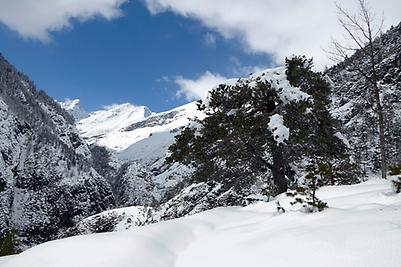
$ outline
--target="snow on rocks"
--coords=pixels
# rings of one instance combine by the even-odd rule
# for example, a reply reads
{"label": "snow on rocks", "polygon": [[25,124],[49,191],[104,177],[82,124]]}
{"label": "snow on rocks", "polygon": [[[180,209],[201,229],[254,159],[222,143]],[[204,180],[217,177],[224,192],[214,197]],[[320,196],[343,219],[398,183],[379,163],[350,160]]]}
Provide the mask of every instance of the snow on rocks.
{"label": "snow on rocks", "polygon": [[235,207],[219,208],[194,215],[142,227],[137,227],[121,232],[80,236],[46,243],[33,248],[2,263],[0,257],[0,267],[65,267],[76,266],[89,267],[130,266],[153,267],[215,267],[220,266],[241,267],[245,266],[260,267],[268,265],[277,267],[284,266],[299,266],[318,267],[322,266],[363,267],[383,266],[390,267],[397,267],[401,265],[399,250],[401,246],[401,195],[392,193],[390,182],[376,179],[361,184],[348,186],[323,187],[318,192],[318,197],[328,202],[330,208],[321,213],[305,214],[289,204],[291,199],[281,194],[277,199],[287,211],[279,216],[277,212],[275,201],[259,203],[245,207]]}
{"label": "snow on rocks", "polygon": [[78,223],[72,233],[75,235],[79,235],[97,233],[120,231],[126,230],[132,227],[144,225],[147,218],[148,211],[152,208],[141,206],[132,206],[128,207],[120,208],[106,211],[100,213],[86,218]]}

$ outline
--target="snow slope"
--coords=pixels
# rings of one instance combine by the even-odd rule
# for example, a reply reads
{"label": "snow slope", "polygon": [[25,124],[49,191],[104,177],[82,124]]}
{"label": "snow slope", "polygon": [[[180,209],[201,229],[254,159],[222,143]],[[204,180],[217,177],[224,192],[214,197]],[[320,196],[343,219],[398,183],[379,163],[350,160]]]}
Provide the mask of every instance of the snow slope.
{"label": "snow slope", "polygon": [[174,141],[175,135],[179,133],[180,128],[188,125],[191,119],[197,117],[202,118],[204,117],[203,113],[197,110],[196,102],[192,102],[190,103],[165,112],[155,114],[136,124],[133,124],[125,130],[126,132],[126,136],[134,136],[135,140],[133,140],[132,144],[125,149],[118,152],[118,158],[125,160],[135,160],[148,161],[153,159],[157,156],[164,157],[167,152],[168,148]]}
{"label": "snow slope", "polygon": [[128,134],[124,131],[125,128],[134,123],[141,121],[151,115],[152,113],[146,106],[135,106],[126,102],[125,104],[107,106],[102,110],[90,113],[89,117],[78,122],[77,127],[80,131],[83,137],[87,139],[89,144],[96,143],[99,145],[108,147],[112,149],[119,150],[124,149],[138,139],[139,137]]}
{"label": "snow slope", "polygon": [[182,165],[165,166],[164,162],[169,147],[174,141],[175,135],[179,133],[181,128],[189,124],[192,118],[205,116],[197,108],[196,101],[165,112],[151,113],[147,107],[127,104],[109,106],[102,110],[91,113],[89,117],[78,122],[77,127],[80,131],[82,136],[91,144],[106,147],[111,153],[112,160],[109,164],[112,172],[102,174],[114,183],[119,207],[135,205],[150,205],[162,199],[172,189],[185,178],[188,172],[188,168]]}
{"label": "snow slope", "polygon": [[0,265],[1,265],[12,259],[14,256],[3,256],[5,257],[0,257]]}
{"label": "snow slope", "polygon": [[315,267],[328,266],[359,266],[363,267],[376,266],[396,267],[401,265],[399,249],[401,245],[401,195],[393,193],[389,182],[375,179],[361,184],[348,186],[324,187],[318,193],[319,197],[328,202],[330,208],[321,213],[307,214],[300,212],[297,207],[290,207],[288,197],[282,195],[277,198],[287,211],[281,215],[277,213],[275,202],[263,202],[245,207],[220,208],[182,218],[119,232],[74,237],[46,243],[33,248],[3,263],[1,267],[68,267],[72,266],[89,267],[130,266],[153,267],[215,267],[302,266]]}
{"label": "snow slope", "polygon": [[120,152],[126,149],[131,145],[136,143],[150,136],[155,133],[161,133],[159,132],[169,133],[173,130],[188,124],[188,118],[194,118],[198,113],[196,103],[194,102],[178,107],[169,111],[158,113],[154,113],[144,106],[135,106],[128,103],[120,105],[114,105],[106,107],[102,110],[91,113],[89,117],[78,122],[77,127],[90,144],[95,143],[98,145]]}
{"label": "snow slope", "polygon": [[68,113],[74,117],[75,121],[78,121],[88,117],[89,115],[89,113],[85,111],[86,110],[82,107],[79,99],[72,99],[74,100],[68,99],[66,99],[62,102],[58,102],[62,108],[66,110]]}

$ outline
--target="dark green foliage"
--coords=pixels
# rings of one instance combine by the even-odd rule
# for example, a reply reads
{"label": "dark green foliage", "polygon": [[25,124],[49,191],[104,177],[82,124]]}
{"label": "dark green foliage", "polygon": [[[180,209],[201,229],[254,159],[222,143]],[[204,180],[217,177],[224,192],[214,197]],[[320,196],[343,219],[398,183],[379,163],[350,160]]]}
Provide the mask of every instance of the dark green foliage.
{"label": "dark green foliage", "polygon": [[293,205],[297,204],[301,204],[306,212],[314,212],[316,211],[321,212],[327,207],[327,203],[317,198],[316,194],[317,188],[321,185],[321,181],[333,176],[333,171],[329,164],[323,163],[316,164],[312,164],[307,167],[307,173],[304,179],[304,185],[295,187],[297,188],[292,191],[287,193],[287,195],[294,198],[294,201],[290,203]]}
{"label": "dark green foliage", "polygon": [[14,231],[11,231],[7,233],[1,238],[0,239],[0,257],[3,256],[11,255],[16,253],[15,250],[15,235]]}
{"label": "dark green foliage", "polygon": [[192,163],[189,161],[191,157],[186,156],[191,154],[191,144],[193,144],[195,137],[194,133],[194,129],[188,128],[184,128],[180,134],[176,137],[175,143],[170,146],[169,149],[172,154],[166,160],[167,163],[171,163],[174,161],[178,161],[188,165],[188,164]]}
{"label": "dark green foliage", "polygon": [[401,173],[401,164],[395,164],[397,165],[389,166],[389,174],[392,175],[400,175]]}
{"label": "dark green foliage", "polygon": [[348,149],[345,145],[335,134],[340,131],[340,122],[334,119],[331,115],[328,109],[330,102],[330,86],[320,73],[312,71],[313,64],[312,60],[305,57],[294,57],[290,59],[286,59],[286,72],[287,78],[292,86],[298,87],[303,91],[312,96],[314,102],[300,102],[292,105],[286,109],[285,124],[291,129],[301,129],[298,131],[292,131],[291,135],[289,148],[294,160],[306,157],[311,158],[318,158],[330,166],[336,174],[322,181],[323,184],[350,184],[358,182],[357,175],[360,173],[358,167],[350,162]]}
{"label": "dark green foliage", "polygon": [[200,126],[197,131],[193,128],[186,128],[176,138],[176,143],[170,147],[171,156],[167,159],[168,164],[175,161],[195,166],[196,170],[192,178],[196,182],[216,181],[233,187],[238,191],[246,191],[258,175],[264,174],[271,168],[271,164],[263,158],[263,154],[266,150],[277,146],[268,128],[269,117],[274,111],[279,100],[276,93],[269,83],[259,83],[256,89],[252,90],[246,85],[239,85],[233,86],[221,85],[210,93],[210,102],[208,106],[200,102],[198,108],[210,116],[201,121],[195,121]]}
{"label": "dark green foliage", "polygon": [[300,143],[304,146],[308,147],[307,151],[309,155],[333,157],[345,156],[346,148],[344,144],[334,135],[336,131],[336,122],[331,116],[328,110],[330,91],[329,86],[320,73],[316,73],[311,70],[313,66],[312,60],[304,57],[294,57],[286,60],[287,72],[286,70],[287,78],[292,86],[298,87],[303,91],[312,96],[314,102],[298,103],[288,110],[288,114],[286,118],[286,124],[291,128],[292,124],[299,123],[298,128],[303,127],[302,131],[293,134],[291,139],[296,143]]}
{"label": "dark green foliage", "polygon": [[[320,158],[329,164],[330,168],[336,168],[340,166],[350,166],[346,147],[340,139],[334,135],[337,131],[336,124],[328,111],[329,98],[330,92],[329,86],[320,73],[312,72],[312,60],[308,60],[304,57],[296,57],[286,60],[287,72],[287,78],[291,85],[310,95],[310,99],[283,103],[278,94],[280,87],[265,80],[255,79],[252,86],[246,81],[241,80],[234,85],[221,85],[211,91],[207,103],[199,102],[198,108],[208,115],[204,120],[195,120],[192,126],[186,128],[176,137],[176,141],[170,148],[170,155],[167,159],[167,163],[180,162],[194,167],[195,171],[192,177],[193,181],[197,182],[218,181],[229,188],[235,188],[237,192],[247,191],[256,179],[263,177],[267,184],[274,184],[268,193],[273,195],[286,191],[288,182],[294,179],[295,171],[290,167],[298,164],[306,158]],[[290,138],[284,143],[278,144],[274,139],[271,132],[268,128],[270,117],[277,114],[284,118],[284,125],[290,129]],[[348,184],[353,179],[346,175],[328,175],[323,181],[327,184]],[[301,165],[299,169],[305,168]]]}

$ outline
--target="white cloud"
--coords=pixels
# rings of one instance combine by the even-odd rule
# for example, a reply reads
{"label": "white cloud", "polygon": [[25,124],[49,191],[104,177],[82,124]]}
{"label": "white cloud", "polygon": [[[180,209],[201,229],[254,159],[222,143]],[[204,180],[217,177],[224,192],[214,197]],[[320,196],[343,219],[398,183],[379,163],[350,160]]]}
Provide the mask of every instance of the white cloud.
{"label": "white cloud", "polygon": [[72,27],[71,21],[75,19],[82,22],[97,17],[102,17],[108,20],[121,16],[120,6],[129,0],[0,0],[0,21],[11,29],[18,32],[21,37],[28,38],[38,39],[44,42],[51,41],[51,32],[58,31],[63,29]]}
{"label": "white cloud", "polygon": [[237,57],[233,56],[229,57],[229,59],[231,67],[231,72],[235,75],[239,77],[245,76],[250,74],[252,73],[259,72],[261,71],[270,68],[267,66],[257,65],[250,66],[252,65],[244,65]]}
{"label": "white cloud", "polygon": [[217,39],[216,41],[216,36],[212,33],[209,32],[205,34],[204,39],[204,43],[206,46],[213,47],[216,45]]}
{"label": "white cloud", "polygon": [[[162,12],[171,11],[183,16],[197,19],[206,26],[218,32],[226,39],[239,38],[248,52],[268,53],[274,56],[277,63],[282,64],[285,57],[294,54],[305,54],[309,57],[313,56],[320,67],[329,62],[327,56],[321,48],[327,48],[332,36],[337,37],[342,36],[337,22],[335,4],[334,0],[249,0],[245,1],[240,0],[144,0],[151,13],[156,14]],[[401,0],[371,0],[370,5],[379,15],[384,12],[387,26],[399,23],[401,16]],[[351,10],[355,10],[356,1],[344,0],[337,0],[341,4]]]}
{"label": "white cloud", "polygon": [[208,71],[207,71],[202,75],[195,80],[187,79],[182,77],[178,77],[174,82],[179,85],[180,89],[177,93],[177,97],[184,96],[188,101],[192,100],[196,100],[205,98],[210,90],[221,83],[225,82],[228,79],[218,74],[214,74]]}
{"label": "white cloud", "polygon": [[163,83],[163,82],[165,83],[170,82],[170,77],[166,75],[161,76],[160,78],[156,79],[156,82]]}

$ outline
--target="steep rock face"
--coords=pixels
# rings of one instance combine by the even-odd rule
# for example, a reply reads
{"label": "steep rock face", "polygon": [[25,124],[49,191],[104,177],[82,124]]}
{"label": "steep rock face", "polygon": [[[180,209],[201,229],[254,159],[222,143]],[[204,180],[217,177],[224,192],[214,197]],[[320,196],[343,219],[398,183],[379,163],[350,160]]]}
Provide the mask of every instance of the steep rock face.
{"label": "steep rock face", "polygon": [[114,199],[108,182],[92,168],[92,159],[90,150],[79,134],[74,125],[74,119],[42,91],[36,91],[34,84],[24,75],[18,71],[0,55],[0,234],[0,254],[12,250],[16,252],[21,251],[33,245],[56,238],[65,229],[69,228],[82,218],[97,213],[114,206]]}
{"label": "steep rock face", "polygon": [[[346,61],[335,66],[328,70],[327,74],[332,83],[333,91],[332,104],[331,111],[334,116],[341,120],[345,128],[344,133],[352,148],[354,158],[362,167],[366,172],[378,170],[380,162],[378,143],[377,116],[373,109],[371,104],[373,97],[369,90],[370,86],[364,78],[353,66],[355,64],[361,68],[366,70],[369,66],[369,59],[360,51],[358,51]],[[380,51],[379,55],[380,61],[378,65],[379,83],[382,90],[382,97],[385,110],[386,132],[386,140],[388,153],[389,165],[401,162],[401,23],[397,26],[392,28],[380,37],[376,39],[374,44]]]}

